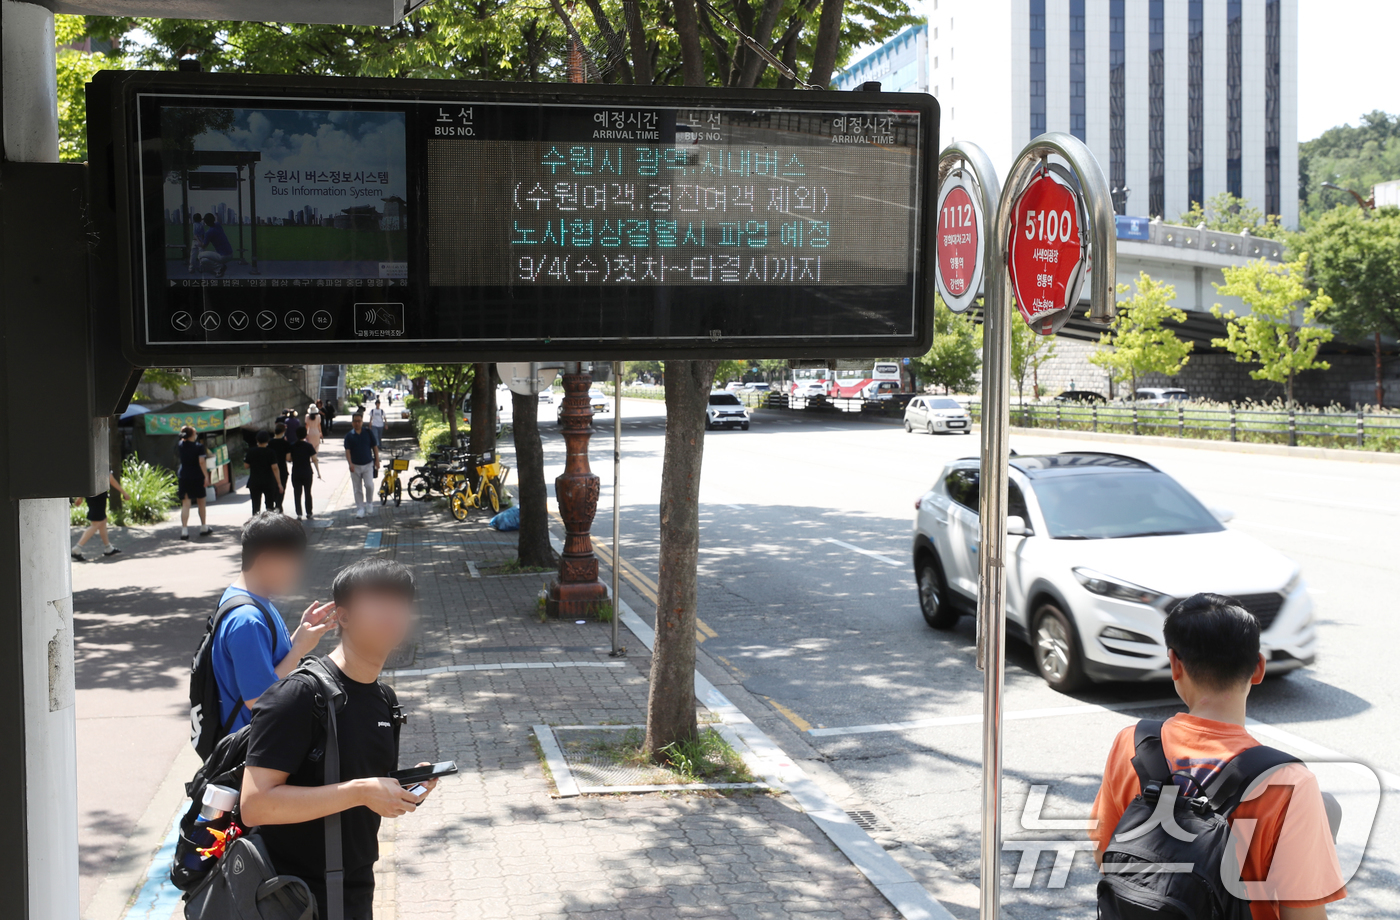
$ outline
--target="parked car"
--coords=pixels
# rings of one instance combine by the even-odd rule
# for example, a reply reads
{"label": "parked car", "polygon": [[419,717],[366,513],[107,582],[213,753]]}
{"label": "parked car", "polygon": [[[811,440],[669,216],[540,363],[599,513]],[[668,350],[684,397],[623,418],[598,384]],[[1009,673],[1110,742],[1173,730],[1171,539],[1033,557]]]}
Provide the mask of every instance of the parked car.
{"label": "parked car", "polygon": [[[1055,689],[1068,693],[1089,681],[1166,679],[1171,673],[1162,634],[1163,615],[1180,599],[1205,590],[1234,597],[1259,620],[1269,673],[1281,673],[1314,663],[1317,641],[1311,600],[1297,564],[1251,536],[1222,526],[1232,515],[1223,509],[1209,509],[1168,474],[1139,459],[1108,453],[1072,452],[1053,455],[1020,455],[1011,458],[1006,549],[1006,615],[1008,632],[1029,642],[1040,675]],[[917,500],[912,552],[921,612],[931,627],[950,630],[962,614],[975,611],[978,577],[980,460],[969,458],[948,463],[933,486]]]}
{"label": "parked car", "polygon": [[959,432],[965,434],[971,434],[971,418],[963,406],[951,397],[927,396],[920,396],[910,400],[904,411],[904,427],[907,433],[918,430],[931,434]]}
{"label": "parked car", "polygon": [[1099,403],[1107,403],[1106,397],[1097,392],[1085,390],[1066,390],[1054,397],[1054,402]]}
{"label": "parked car", "polygon": [[861,392],[862,397],[866,399],[876,399],[887,398],[891,395],[901,391],[901,384],[896,381],[876,381],[867,385]]}
{"label": "parked car", "polygon": [[807,381],[807,382],[796,385],[792,395],[796,397],[805,398],[824,397],[827,392],[827,385],[826,381]]}
{"label": "parked car", "polygon": [[772,388],[770,384],[766,382],[753,382],[746,385],[745,387],[748,391],[757,393],[762,392],[769,392]]}
{"label": "parked car", "polygon": [[1189,399],[1189,393],[1184,388],[1161,388],[1149,387],[1136,389],[1131,399],[1138,404],[1160,407],[1170,405]]}
{"label": "parked car", "polygon": [[750,426],[750,413],[735,394],[721,390],[710,392],[706,414],[705,426],[706,430],[737,427],[743,430],[748,430]]}
{"label": "parked car", "polygon": [[[612,401],[599,387],[591,387],[588,394],[590,405],[595,414],[611,412]],[[555,393],[551,392],[551,400],[555,407],[556,421],[562,424],[562,419],[565,397],[563,393]]]}

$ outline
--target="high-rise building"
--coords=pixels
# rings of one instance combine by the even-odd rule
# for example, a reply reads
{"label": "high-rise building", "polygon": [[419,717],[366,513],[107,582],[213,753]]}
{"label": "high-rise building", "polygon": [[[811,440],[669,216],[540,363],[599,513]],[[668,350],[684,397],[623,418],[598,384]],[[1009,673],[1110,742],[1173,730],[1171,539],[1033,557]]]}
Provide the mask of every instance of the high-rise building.
{"label": "high-rise building", "polygon": [[870,81],[880,82],[883,92],[930,92],[928,46],[928,25],[918,25],[909,27],[835,76],[832,81],[839,90],[853,90]]}
{"label": "high-rise building", "polygon": [[941,142],[963,139],[983,146],[1003,176],[1017,152],[1034,136],[1047,130],[1073,134],[1087,143],[1108,176],[1119,213],[1175,220],[1195,202],[1227,190],[1292,226],[1297,226],[1297,46],[1298,0],[926,0],[929,89],[941,103]]}

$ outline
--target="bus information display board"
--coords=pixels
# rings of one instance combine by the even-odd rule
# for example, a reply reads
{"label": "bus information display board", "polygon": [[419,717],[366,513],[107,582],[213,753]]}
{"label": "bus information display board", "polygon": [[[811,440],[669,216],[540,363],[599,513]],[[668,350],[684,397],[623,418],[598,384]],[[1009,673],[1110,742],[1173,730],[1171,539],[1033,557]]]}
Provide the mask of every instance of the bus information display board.
{"label": "bus information display board", "polygon": [[759,350],[766,356],[923,353],[932,335],[931,165],[937,150],[937,103],[924,95],[481,85],[439,81],[295,80],[204,74],[100,74],[90,91],[92,151],[110,151],[113,212],[107,250],[117,261],[128,308],[130,357],[143,363],[195,364],[250,354],[321,360],[397,355],[411,358],[685,357]]}

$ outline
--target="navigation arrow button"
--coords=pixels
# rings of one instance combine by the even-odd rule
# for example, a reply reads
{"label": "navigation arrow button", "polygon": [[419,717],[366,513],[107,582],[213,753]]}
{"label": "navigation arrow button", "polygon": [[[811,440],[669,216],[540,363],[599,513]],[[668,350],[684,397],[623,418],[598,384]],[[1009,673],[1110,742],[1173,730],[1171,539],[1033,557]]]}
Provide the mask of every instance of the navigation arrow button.
{"label": "navigation arrow button", "polygon": [[221,320],[218,314],[212,311],[205,311],[200,318],[200,324],[203,329],[207,331],[214,331],[219,327]]}
{"label": "navigation arrow button", "polygon": [[177,311],[171,318],[172,327],[180,331],[187,331],[193,326],[193,319],[189,312],[183,311]]}
{"label": "navigation arrow button", "polygon": [[242,311],[235,311],[229,315],[228,321],[231,328],[235,330],[243,330],[249,325],[249,318],[248,314]]}
{"label": "navigation arrow button", "polygon": [[265,310],[259,312],[256,319],[258,327],[263,330],[269,330],[276,326],[277,319],[276,315],[270,311]]}

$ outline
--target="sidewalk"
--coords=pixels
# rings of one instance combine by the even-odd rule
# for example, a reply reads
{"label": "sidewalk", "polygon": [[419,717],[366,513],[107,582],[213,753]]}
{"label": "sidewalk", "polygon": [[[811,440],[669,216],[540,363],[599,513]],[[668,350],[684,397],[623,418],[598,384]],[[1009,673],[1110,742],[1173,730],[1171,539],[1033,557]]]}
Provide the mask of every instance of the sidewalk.
{"label": "sidewalk", "polygon": [[[946,918],[948,915],[718,691],[697,674],[699,693],[756,773],[784,785],[779,791],[744,791],[727,795],[711,791],[557,797],[555,782],[543,762],[534,726],[623,725],[643,723],[650,662],[645,643],[651,630],[624,605],[625,660],[609,659],[609,624],[541,620],[535,602],[549,574],[492,574],[493,568],[514,559],[515,534],[496,534],[480,518],[458,524],[434,501],[379,509],[366,522],[354,520],[348,501],[327,517],[330,526],[312,531],[310,585],[327,586],[336,568],[372,553],[412,565],[420,583],[422,624],[414,643],[391,661],[388,675],[410,718],[403,732],[401,762],[456,760],[462,774],[446,780],[419,812],[383,824],[378,868],[377,920],[447,920],[447,918],[895,918],[902,915],[880,891],[900,902],[905,917]],[[130,910],[100,916],[88,910],[86,920],[167,920],[180,914],[169,883],[160,885],[165,864],[148,855],[159,844],[179,808],[178,799],[162,815],[150,815],[144,822],[161,830],[145,841],[146,862],[109,877],[105,890],[141,893]],[[228,551],[191,557],[183,568],[200,567],[202,584],[212,584],[230,575]],[[186,748],[184,725],[156,720],[146,730],[154,748],[168,743]],[[182,691],[187,657],[163,676]],[[161,793],[152,794],[147,811],[160,813]],[[285,613],[293,617],[307,598],[285,604]],[[168,776],[188,779],[175,759]],[[133,607],[147,591],[131,588]],[[864,874],[845,855],[861,858]]]}

